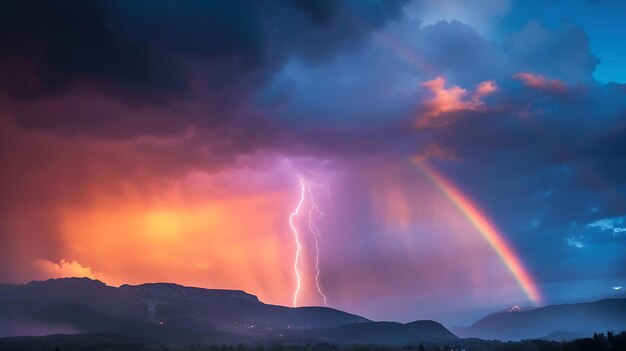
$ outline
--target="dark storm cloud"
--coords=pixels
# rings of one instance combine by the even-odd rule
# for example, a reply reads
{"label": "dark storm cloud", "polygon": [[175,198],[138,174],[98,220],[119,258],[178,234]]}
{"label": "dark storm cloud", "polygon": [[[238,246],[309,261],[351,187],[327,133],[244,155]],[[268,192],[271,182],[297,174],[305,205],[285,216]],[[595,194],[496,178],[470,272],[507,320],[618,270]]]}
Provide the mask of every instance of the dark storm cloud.
{"label": "dark storm cloud", "polygon": [[[422,27],[414,33],[416,39],[407,38],[408,45],[437,73],[447,77],[445,89],[452,89],[455,85],[467,91],[464,95],[467,100],[478,82],[493,79],[498,87],[497,91],[486,97],[484,107],[479,109],[460,106],[436,116],[443,123],[420,129],[420,147],[424,148],[433,143],[455,150],[461,158],[469,161],[486,153],[521,152],[532,155],[552,165],[559,165],[579,160],[598,159],[620,160],[622,156],[619,142],[626,110],[626,96],[621,85],[615,84],[602,85],[592,80],[592,74],[599,61],[590,51],[588,37],[581,28],[566,24],[551,29],[536,22],[530,22],[504,40],[502,44],[487,41],[470,26],[456,21],[442,21]],[[426,91],[419,98],[427,99],[437,92]],[[423,72],[421,80],[430,79],[432,72]]]}
{"label": "dark storm cloud", "polygon": [[[557,164],[582,157],[579,149],[619,123],[619,116],[624,112],[624,95],[618,86],[604,86],[592,81],[591,76],[599,60],[590,52],[588,38],[580,28],[570,25],[549,28],[533,21],[500,43],[488,41],[469,25],[456,21],[440,21],[430,25],[421,25],[420,20],[404,19],[386,26],[381,40],[374,40],[364,52],[357,55],[342,53],[335,61],[321,67],[309,67],[293,61],[278,73],[272,84],[261,93],[262,98],[269,96],[276,102],[275,113],[288,124],[311,125],[320,129],[363,132],[367,128],[379,130],[378,140],[387,138],[391,143],[380,147],[405,152],[413,147],[413,151],[422,152],[434,144],[457,153],[468,162],[474,156],[488,151],[529,151],[550,163]],[[492,79],[500,88],[485,97],[481,108],[461,108],[442,113],[432,120],[450,121],[444,127],[423,128],[417,132],[414,125],[423,111],[423,102],[433,97],[433,92],[420,88],[420,84],[442,74],[446,79],[446,90],[456,85],[465,90],[463,98],[469,101],[477,84]],[[338,152],[348,143],[349,137],[336,137],[329,145]],[[356,139],[351,149],[366,148],[372,144]],[[402,126],[394,129],[390,125]]]}
{"label": "dark storm cloud", "polygon": [[[506,39],[502,45],[485,40],[473,27],[458,21],[441,21],[428,26],[401,17],[402,2],[320,1],[240,2],[73,2],[43,3],[29,1],[3,4],[0,44],[6,48],[0,56],[4,91],[12,97],[12,113],[22,127],[49,129],[72,135],[83,134],[126,139],[140,135],[181,135],[191,126],[208,130],[203,147],[220,148],[225,156],[253,152],[259,148],[290,148],[304,154],[345,155],[370,154],[385,150],[405,155],[436,144],[468,161],[485,151],[530,150],[555,165],[583,158],[606,158],[621,161],[619,138],[606,133],[614,128],[622,112],[620,86],[601,87],[590,80],[598,59],[590,53],[588,36],[579,28],[567,24],[551,29],[533,21]],[[413,122],[424,94],[380,94],[385,91],[418,91],[419,83],[443,73],[449,82],[471,90],[480,80],[495,79],[501,90],[487,101],[487,111],[460,110],[446,113],[439,118],[454,121],[446,127],[414,131]],[[385,27],[394,39],[418,56],[424,66],[399,65],[395,50],[370,39],[372,31]],[[524,82],[511,78],[522,71],[562,80],[568,91],[554,93],[524,86]],[[261,97],[274,94],[281,97],[270,103],[257,101]],[[306,76],[305,84],[293,83],[293,76]],[[401,20],[398,25],[384,26],[396,18]],[[289,69],[294,62],[302,67],[298,70]]]}
{"label": "dark storm cloud", "polygon": [[[267,2],[246,1],[226,2],[200,1],[179,2],[159,1],[62,1],[58,2],[26,1],[4,3],[0,12],[0,44],[3,48],[0,58],[1,90],[16,100],[57,99],[56,105],[70,105],[61,113],[47,113],[47,108],[27,113],[17,113],[18,121],[30,128],[48,128],[99,135],[130,136],[145,133],[164,134],[171,128],[175,133],[186,125],[213,126],[237,117],[230,109],[244,103],[252,92],[263,84],[292,56],[313,64],[323,63],[344,48],[356,48],[371,31],[398,17],[404,1],[375,2],[353,1],[285,1]],[[79,112],[71,111],[71,103],[61,100],[77,93],[101,96],[116,101],[107,103],[129,105],[132,110],[118,113],[129,117],[120,118],[113,114],[103,116],[101,104]],[[155,117],[157,127],[141,128],[152,122],[152,117],[136,118],[132,109],[173,108],[179,111],[168,111],[167,118]],[[190,101],[202,104],[202,114],[178,106]],[[115,124],[115,130],[103,129],[98,120]]]}
{"label": "dark storm cloud", "polygon": [[505,46],[505,50],[512,63],[519,67],[522,71],[530,69],[539,74],[548,74],[554,77],[575,81],[588,82],[592,81],[592,72],[601,61],[591,53],[587,34],[579,27],[563,24],[559,27],[552,30],[543,26],[539,22],[533,21],[525,25],[520,31],[509,38]]}

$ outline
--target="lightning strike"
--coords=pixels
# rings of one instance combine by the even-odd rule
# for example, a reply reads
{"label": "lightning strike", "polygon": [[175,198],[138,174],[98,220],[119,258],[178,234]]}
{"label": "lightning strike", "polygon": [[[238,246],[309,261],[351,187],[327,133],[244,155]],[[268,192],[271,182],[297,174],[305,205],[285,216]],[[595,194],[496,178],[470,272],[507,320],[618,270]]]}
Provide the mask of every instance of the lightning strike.
{"label": "lightning strike", "polygon": [[308,220],[309,229],[312,234],[314,239],[316,252],[315,265],[316,273],[315,280],[317,289],[319,293],[323,300],[324,306],[327,306],[327,299],[320,286],[319,281],[320,272],[319,261],[320,252],[318,242],[318,238],[320,234],[319,230],[315,224],[313,220],[313,212],[317,212],[323,219],[324,214],[317,205],[315,201],[310,187],[308,187],[308,192],[311,204],[311,207],[309,211],[309,222]]}
{"label": "lightning strike", "polygon": [[302,177],[299,182],[299,187],[301,190],[300,199],[296,207],[289,217],[289,223],[295,239],[296,245],[296,252],[294,262],[294,269],[297,280],[297,284],[296,288],[294,292],[293,301],[293,307],[297,307],[297,300],[301,286],[301,280],[302,276],[299,268],[299,264],[302,260],[302,255],[301,253],[302,247],[297,229],[294,223],[294,219],[299,213],[301,207],[304,201],[305,195],[305,185],[304,180]]}
{"label": "lightning strike", "polygon": [[[322,289],[319,282],[320,272],[319,260],[320,256],[320,252],[318,239],[320,232],[314,220],[314,213],[316,212],[320,218],[324,218],[324,213],[319,207],[315,201],[311,187],[307,185],[304,178],[300,178],[299,182],[300,194],[299,202],[289,217],[289,223],[295,239],[296,249],[294,263],[294,269],[297,280],[297,284],[293,296],[293,306],[297,307],[298,298],[302,284],[302,273],[300,270],[303,260],[302,251],[303,247],[300,239],[300,235],[294,222],[295,218],[299,215],[307,193],[311,204],[309,209],[308,218],[308,222],[309,230],[313,237],[315,245],[315,268],[316,272],[315,279],[316,287],[319,294],[323,300],[324,306],[327,306],[327,298]],[[330,196],[330,190],[327,188],[329,201],[332,207],[332,200]]]}
{"label": "lightning strike", "polygon": [[331,196],[330,188],[328,186],[327,189],[327,194],[329,203],[331,208],[334,214],[335,210],[334,203]]}

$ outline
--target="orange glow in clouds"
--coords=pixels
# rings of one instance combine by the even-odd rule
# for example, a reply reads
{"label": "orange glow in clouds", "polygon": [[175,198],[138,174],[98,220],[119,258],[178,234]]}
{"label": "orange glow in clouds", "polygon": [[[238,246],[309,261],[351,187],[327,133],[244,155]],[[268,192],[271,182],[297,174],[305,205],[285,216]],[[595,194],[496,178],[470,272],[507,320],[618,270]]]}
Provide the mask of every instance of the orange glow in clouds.
{"label": "orange glow in clouds", "polygon": [[436,117],[443,113],[464,110],[480,110],[484,109],[484,105],[483,98],[495,92],[498,88],[495,82],[491,80],[480,82],[477,86],[474,93],[470,95],[467,90],[457,85],[453,85],[452,87],[446,88],[446,79],[440,76],[432,80],[421,83],[421,86],[432,93],[432,97],[424,101],[424,105],[426,110],[422,117],[418,120],[417,126],[422,127],[446,124],[438,121]]}
{"label": "orange glow in clouds", "polygon": [[288,263],[292,258],[292,243],[287,230],[284,216],[289,210],[283,204],[291,204],[293,194],[276,191],[270,191],[241,195],[200,196],[193,198],[170,191],[157,197],[127,194],[121,198],[102,196],[87,206],[67,208],[61,211],[61,227],[64,237],[64,255],[86,267],[92,267],[94,277],[112,277],[105,282],[112,284],[152,282],[156,281],[173,282],[185,285],[219,288],[241,289],[256,294],[264,301],[284,304],[291,300],[291,293],[294,282]]}
{"label": "orange glow in clouds", "polygon": [[567,91],[568,87],[563,81],[556,79],[550,79],[538,74],[524,72],[513,75],[513,78],[522,81],[523,85],[527,87],[539,90],[542,90],[555,93]]}

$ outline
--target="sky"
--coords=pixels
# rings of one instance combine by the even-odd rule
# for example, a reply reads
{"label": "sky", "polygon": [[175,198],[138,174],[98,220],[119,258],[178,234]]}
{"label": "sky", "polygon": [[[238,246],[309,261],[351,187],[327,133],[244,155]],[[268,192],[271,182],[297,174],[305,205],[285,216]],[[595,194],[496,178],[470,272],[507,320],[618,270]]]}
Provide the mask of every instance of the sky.
{"label": "sky", "polygon": [[86,276],[112,285],[168,282],[210,288],[243,289],[268,303],[299,306],[324,304],[377,320],[435,319],[450,325],[465,325],[486,314],[512,305],[533,306],[615,297],[626,284],[626,63],[624,2],[616,0],[582,1],[449,0],[379,1],[276,0],[271,2],[243,1],[117,1],[61,2],[17,1],[0,4],[0,282],[10,283],[69,276]]}

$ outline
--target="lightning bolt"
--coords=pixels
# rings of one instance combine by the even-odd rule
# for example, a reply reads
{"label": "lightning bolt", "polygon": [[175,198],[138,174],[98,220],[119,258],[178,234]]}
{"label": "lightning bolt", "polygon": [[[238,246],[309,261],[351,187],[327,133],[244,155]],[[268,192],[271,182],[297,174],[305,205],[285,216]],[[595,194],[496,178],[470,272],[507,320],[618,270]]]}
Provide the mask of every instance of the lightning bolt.
{"label": "lightning bolt", "polygon": [[293,301],[293,306],[297,308],[297,300],[301,286],[301,280],[302,276],[298,266],[302,259],[302,253],[301,255],[302,246],[300,242],[299,235],[296,227],[294,223],[294,219],[299,213],[301,207],[304,201],[306,188],[303,177],[299,182],[299,187],[301,190],[300,199],[296,207],[289,217],[289,223],[295,239],[297,249],[296,250],[295,258],[294,263],[294,269],[297,280],[297,284],[296,288],[294,292]]}
{"label": "lightning bolt", "polygon": [[335,212],[335,209],[333,201],[331,195],[330,189],[331,188],[327,187],[327,194],[329,203],[332,209],[333,213]]}
{"label": "lightning bolt", "polygon": [[309,218],[308,222],[309,228],[313,236],[315,244],[316,253],[315,264],[316,274],[315,279],[316,285],[318,292],[322,298],[325,306],[327,306],[327,299],[320,286],[319,281],[320,272],[319,261],[320,252],[318,242],[318,237],[320,234],[319,230],[315,224],[313,220],[313,212],[317,212],[322,219],[324,214],[319,208],[315,202],[312,192],[310,187],[308,187],[308,192],[311,203],[311,207],[309,211]]}

